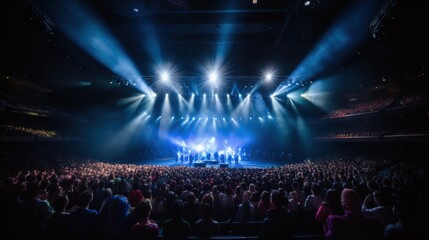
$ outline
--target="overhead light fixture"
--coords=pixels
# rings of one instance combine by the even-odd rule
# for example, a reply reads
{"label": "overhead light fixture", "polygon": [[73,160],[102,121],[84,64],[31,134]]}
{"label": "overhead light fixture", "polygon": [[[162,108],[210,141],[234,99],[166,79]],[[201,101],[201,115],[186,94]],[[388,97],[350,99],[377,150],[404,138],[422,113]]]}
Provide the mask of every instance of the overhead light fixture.
{"label": "overhead light fixture", "polygon": [[163,71],[161,74],[161,80],[165,82],[169,80],[169,73],[167,71]]}
{"label": "overhead light fixture", "polygon": [[273,74],[272,73],[269,73],[265,74],[265,80],[267,81],[271,81],[273,76]]}

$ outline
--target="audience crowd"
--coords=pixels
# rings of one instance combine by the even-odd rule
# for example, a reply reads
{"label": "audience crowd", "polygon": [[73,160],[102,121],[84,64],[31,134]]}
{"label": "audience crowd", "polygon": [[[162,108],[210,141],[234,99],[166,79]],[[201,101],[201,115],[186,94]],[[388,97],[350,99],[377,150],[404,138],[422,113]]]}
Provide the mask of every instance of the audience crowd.
{"label": "audience crowd", "polygon": [[376,112],[390,108],[400,107],[418,104],[424,103],[428,102],[429,98],[428,94],[424,92],[413,92],[396,97],[388,97],[380,99],[373,100],[365,102],[353,103],[343,108],[336,109],[330,112],[323,117],[323,119],[335,118],[344,117],[356,114],[372,112]]}
{"label": "audience crowd", "polygon": [[41,101],[40,100],[32,98],[17,97],[17,96],[1,94],[0,99],[0,108],[31,112],[35,112],[43,114],[60,116],[63,117],[72,117],[71,113],[59,108],[46,103],[47,102],[40,103],[36,103]]}
{"label": "audience crowd", "polygon": [[222,234],[223,223],[248,223],[259,222],[256,234],[261,239],[279,238],[288,239],[297,234],[319,233],[330,239],[407,239],[415,237],[419,213],[425,213],[424,202],[427,198],[428,178],[427,155],[423,154],[410,160],[397,163],[364,157],[343,158],[339,157],[310,158],[301,163],[269,168],[249,168],[233,169],[176,167],[105,163],[93,160],[63,160],[51,161],[33,160],[29,163],[22,162],[13,167],[0,170],[1,182],[2,232],[12,234],[16,237],[31,234],[38,236],[86,239],[91,238],[141,238],[146,239],[156,236],[172,237],[176,238],[191,236],[208,237]]}
{"label": "audience crowd", "polygon": [[49,138],[53,137],[68,136],[65,134],[59,133],[58,131],[42,129],[38,129],[30,127],[19,126],[15,125],[0,125],[0,127],[1,135],[6,136],[32,136],[45,137],[49,137]]}

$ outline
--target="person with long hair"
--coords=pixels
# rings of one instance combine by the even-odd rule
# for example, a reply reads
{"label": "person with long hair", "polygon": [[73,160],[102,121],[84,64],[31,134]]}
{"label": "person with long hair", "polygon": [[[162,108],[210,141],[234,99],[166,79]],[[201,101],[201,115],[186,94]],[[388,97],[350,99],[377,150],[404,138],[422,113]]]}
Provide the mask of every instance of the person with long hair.
{"label": "person with long hair", "polygon": [[341,203],[340,194],[334,189],[329,189],[326,194],[325,200],[322,203],[319,207],[315,217],[317,221],[322,223],[323,225],[324,233],[326,234],[327,232],[326,221],[329,215],[333,214],[336,215],[342,215],[344,212],[342,208]]}

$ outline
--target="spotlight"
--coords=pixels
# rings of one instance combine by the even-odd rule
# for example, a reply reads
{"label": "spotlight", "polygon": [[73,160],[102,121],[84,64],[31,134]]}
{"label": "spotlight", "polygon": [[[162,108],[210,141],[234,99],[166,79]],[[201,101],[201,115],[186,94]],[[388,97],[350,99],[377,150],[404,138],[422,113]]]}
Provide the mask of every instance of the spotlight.
{"label": "spotlight", "polygon": [[216,83],[218,77],[216,72],[214,71],[210,73],[209,76],[209,81],[214,84],[215,83]]}
{"label": "spotlight", "polygon": [[206,97],[206,94],[204,92],[203,97]]}
{"label": "spotlight", "polygon": [[228,99],[230,96],[228,93],[227,95]]}
{"label": "spotlight", "polygon": [[309,6],[311,2],[309,1],[305,1],[304,4],[304,6]]}
{"label": "spotlight", "polygon": [[169,73],[167,71],[163,71],[161,74],[161,79],[164,83],[165,82],[169,80]]}
{"label": "spotlight", "polygon": [[273,76],[272,73],[267,73],[265,76],[265,80],[267,81],[271,81]]}
{"label": "spotlight", "polygon": [[155,97],[158,95],[155,93],[154,92],[152,96]]}
{"label": "spotlight", "polygon": [[274,98],[274,94],[272,94],[271,93],[270,98]]}
{"label": "spotlight", "polygon": [[168,97],[169,94],[167,93],[166,92],[165,97]]}
{"label": "spotlight", "polygon": [[240,95],[239,93],[239,97],[242,97],[241,93]]}

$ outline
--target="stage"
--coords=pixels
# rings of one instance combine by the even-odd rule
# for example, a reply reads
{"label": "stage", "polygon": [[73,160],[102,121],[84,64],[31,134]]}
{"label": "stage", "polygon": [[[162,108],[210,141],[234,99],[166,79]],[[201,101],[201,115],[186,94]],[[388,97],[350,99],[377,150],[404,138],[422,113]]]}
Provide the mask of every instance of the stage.
{"label": "stage", "polygon": [[[161,159],[146,160],[142,160],[136,163],[139,165],[147,165],[170,166],[175,166],[196,167],[221,168],[221,163],[213,163],[216,161],[199,161],[195,162],[195,161],[191,164],[188,162],[182,162],[184,163],[177,162],[177,160],[173,158],[159,158]],[[241,160],[236,164],[233,160],[230,165],[227,161],[223,166],[229,168],[261,168],[278,167],[287,163],[282,163],[273,161],[261,160],[250,160]],[[198,166],[199,163],[204,163],[206,164],[201,164]]]}

